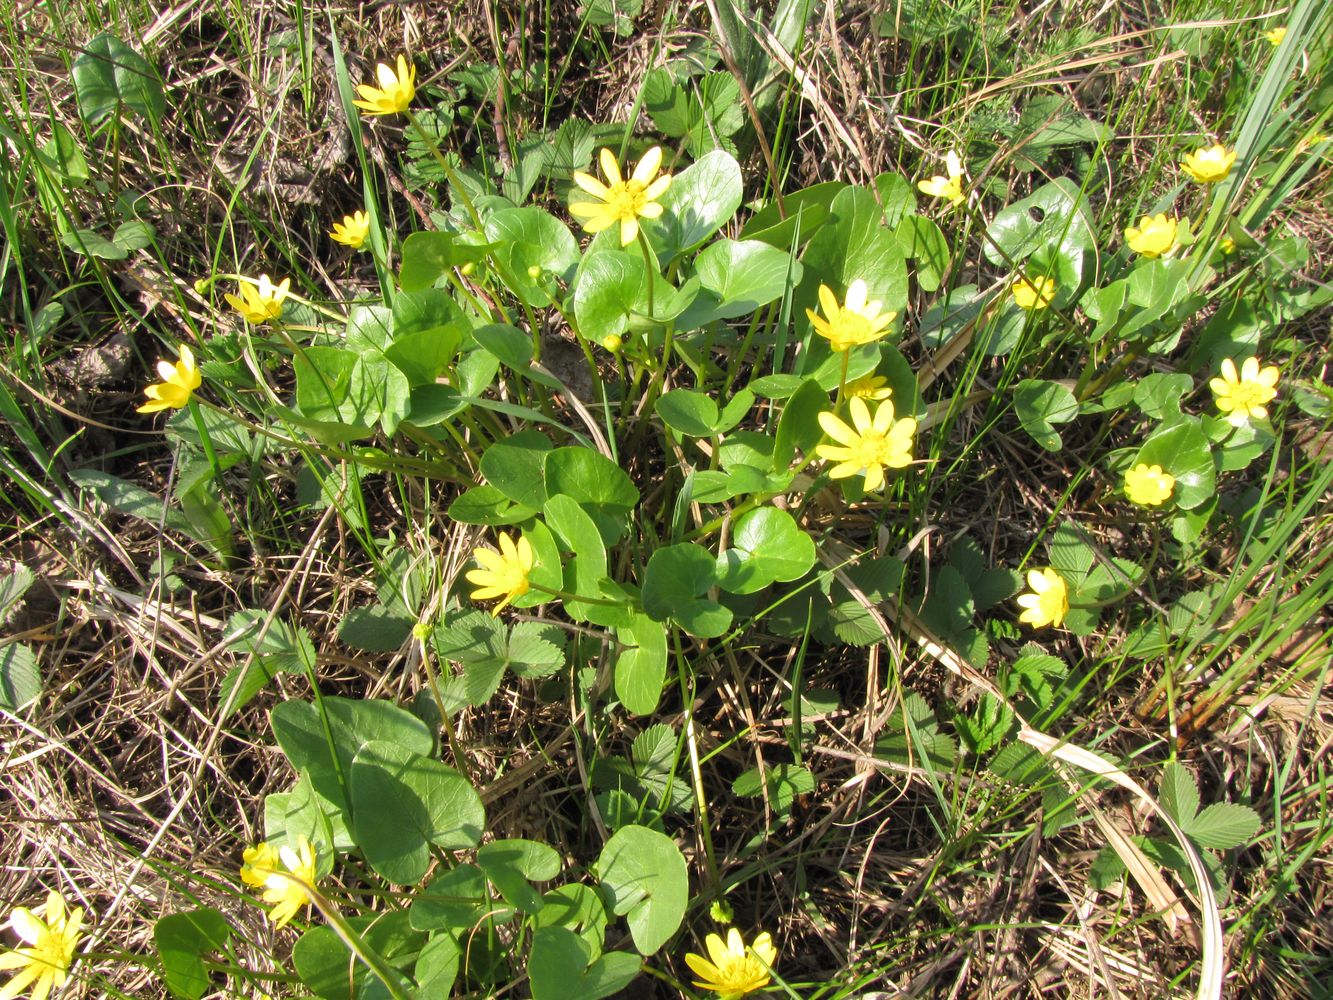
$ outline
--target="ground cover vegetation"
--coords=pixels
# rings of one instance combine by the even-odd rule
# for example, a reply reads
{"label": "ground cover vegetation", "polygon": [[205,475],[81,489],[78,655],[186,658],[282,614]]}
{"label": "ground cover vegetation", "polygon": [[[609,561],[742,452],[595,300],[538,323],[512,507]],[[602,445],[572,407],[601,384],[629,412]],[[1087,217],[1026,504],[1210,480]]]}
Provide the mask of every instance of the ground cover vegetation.
{"label": "ground cover vegetation", "polygon": [[0,222],[2,552],[0,702],[4,930],[0,996],[435,998],[1060,996],[1325,996],[1333,979],[1327,755],[1333,725],[1330,314],[1333,11],[1324,4],[886,2],[596,0],[336,5],[121,2],[5,5]]}

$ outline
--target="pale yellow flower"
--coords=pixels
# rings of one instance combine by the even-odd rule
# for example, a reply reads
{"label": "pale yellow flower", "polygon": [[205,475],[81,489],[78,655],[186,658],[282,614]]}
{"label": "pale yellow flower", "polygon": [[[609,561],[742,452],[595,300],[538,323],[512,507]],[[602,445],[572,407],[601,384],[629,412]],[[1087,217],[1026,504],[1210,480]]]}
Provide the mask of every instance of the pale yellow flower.
{"label": "pale yellow flower", "polygon": [[42,917],[25,907],[17,907],[10,913],[9,926],[24,944],[0,954],[0,971],[19,970],[0,990],[0,1000],[11,1000],[31,988],[31,1000],[45,1000],[54,989],[59,989],[65,982],[82,936],[83,908],[76,908],[66,913],[66,901],[59,892],[53,891],[48,893]]}
{"label": "pale yellow flower", "polygon": [[1068,589],[1062,577],[1051,568],[1028,572],[1027,581],[1031,592],[1022,594],[1016,599],[1019,606],[1025,609],[1018,619],[1038,629],[1048,625],[1060,626],[1069,610]]}
{"label": "pale yellow flower", "polygon": [[353,104],[373,117],[401,113],[408,109],[415,95],[416,67],[409,65],[404,55],[397,56],[397,70],[387,64],[379,63],[376,69],[378,88],[367,84],[359,84],[356,89],[364,100],[354,100]]}
{"label": "pale yellow flower", "polygon": [[868,290],[864,280],[856,279],[849,286],[844,304],[840,306],[832,290],[821,283],[818,292],[820,305],[827,318],[820,317],[814,310],[806,309],[807,315],[817,333],[828,340],[833,351],[842,352],[858,345],[879,340],[888,332],[888,327],[897,315],[895,311],[881,312],[882,303],[878,300],[867,302]]}
{"label": "pale yellow flower", "polygon": [[1159,506],[1171,497],[1175,483],[1175,478],[1163,470],[1161,466],[1140,463],[1126,472],[1124,483],[1124,493],[1131,502],[1145,506]]}
{"label": "pale yellow flower", "polygon": [[137,412],[150,413],[170,408],[180,409],[188,405],[194,390],[198,389],[203,381],[191,350],[187,344],[180,347],[180,360],[175,364],[164,361],[158,361],[158,372],[163,382],[149,385],[144,389],[147,401],[137,408]]}
{"label": "pale yellow flower", "polygon": [[606,148],[600,150],[600,166],[608,182],[604,184],[585,172],[575,172],[573,178],[576,185],[599,202],[571,202],[570,212],[581,220],[583,227],[589,232],[596,233],[619,223],[621,246],[629,244],[639,234],[639,218],[656,219],[663,213],[663,207],[658,201],[666,192],[671,182],[671,175],[657,176],[663,159],[663,150],[656,146],[647,151],[628,179],[623,178],[614,155]]}
{"label": "pale yellow flower", "polygon": [[465,573],[466,579],[479,587],[469,595],[474,600],[487,600],[497,597],[503,598],[491,613],[495,615],[513,600],[527,593],[530,588],[529,576],[534,566],[533,552],[527,538],[520,535],[516,544],[505,531],[497,535],[500,552],[484,548],[477,548],[473,554],[475,560],[482,567]]}
{"label": "pale yellow flower", "polygon": [[303,835],[299,835],[297,851],[285,845],[278,854],[282,867],[270,871],[264,883],[263,901],[273,905],[268,915],[275,928],[281,928],[292,919],[301,908],[309,903],[309,888],[313,887],[317,879],[316,859],[312,843]]}
{"label": "pale yellow flower", "polygon": [[1164,212],[1153,216],[1146,215],[1141,218],[1138,227],[1127,227],[1124,232],[1127,243],[1131,250],[1147,258],[1156,258],[1169,253],[1175,248],[1178,221],[1175,217],[1168,217]]}
{"label": "pale yellow flower", "polygon": [[844,388],[844,393],[847,398],[860,398],[875,401],[880,401],[890,398],[892,390],[888,385],[888,378],[871,373],[847,383]]}
{"label": "pale yellow flower", "polygon": [[726,941],[716,934],[707,935],[705,942],[708,958],[692,953],[685,954],[685,962],[698,978],[694,982],[694,986],[719,993],[719,1000],[736,1000],[770,984],[770,970],[777,960],[777,951],[768,932],[759,933],[748,950],[739,931],[734,927],[728,929]]}
{"label": "pale yellow flower", "polygon": [[850,426],[829,411],[819,413],[818,421],[825,434],[840,444],[820,444],[814,449],[820,458],[839,463],[829,471],[829,477],[836,479],[864,473],[866,492],[873,492],[885,483],[884,468],[903,468],[911,464],[913,439],[917,426],[916,420],[910,417],[895,421],[893,401],[887,400],[880,403],[872,418],[864,398],[854,397],[849,400]]}
{"label": "pale yellow flower", "polygon": [[1218,409],[1227,415],[1228,421],[1234,426],[1241,426],[1251,418],[1264,420],[1268,415],[1266,404],[1275,398],[1280,372],[1276,366],[1261,367],[1257,357],[1249,357],[1243,361],[1239,373],[1232,359],[1224,359],[1221,364],[1221,375],[1210,380],[1210,387],[1213,391]]}
{"label": "pale yellow flower", "polygon": [[1273,47],[1277,47],[1284,41],[1287,31],[1286,26],[1281,26],[1265,31],[1263,34]]}
{"label": "pale yellow flower", "polygon": [[1182,170],[1195,182],[1203,184],[1217,183],[1227,177],[1237,157],[1236,149],[1228,150],[1220,143],[1187,154],[1181,162]]}
{"label": "pale yellow flower", "polygon": [[246,847],[243,852],[243,863],[239,871],[244,883],[253,887],[261,887],[266,884],[269,876],[280,868],[279,852],[264,840],[253,847]]}
{"label": "pale yellow flower", "polygon": [[359,210],[351,215],[345,216],[341,222],[335,222],[329,235],[335,241],[355,249],[360,248],[368,235],[370,227],[370,217],[365,211]]}
{"label": "pale yellow flower", "polygon": [[274,320],[281,316],[283,309],[283,303],[289,293],[291,278],[285,278],[276,286],[265,273],[256,281],[247,278],[242,279],[238,287],[240,293],[239,297],[230,293],[224,295],[225,300],[247,321],[254,324],[260,324]]}
{"label": "pale yellow flower", "polygon": [[1012,283],[1011,290],[1015,303],[1022,309],[1030,311],[1044,309],[1051,304],[1056,294],[1057,284],[1054,279],[1048,276],[1044,276],[1031,281],[1021,276]]}
{"label": "pale yellow flower", "polygon": [[928,180],[918,181],[918,188],[924,193],[934,197],[945,198],[955,207],[967,200],[962,188],[963,171],[961,159],[955,151],[949,151],[946,155],[946,168],[948,176],[935,175]]}

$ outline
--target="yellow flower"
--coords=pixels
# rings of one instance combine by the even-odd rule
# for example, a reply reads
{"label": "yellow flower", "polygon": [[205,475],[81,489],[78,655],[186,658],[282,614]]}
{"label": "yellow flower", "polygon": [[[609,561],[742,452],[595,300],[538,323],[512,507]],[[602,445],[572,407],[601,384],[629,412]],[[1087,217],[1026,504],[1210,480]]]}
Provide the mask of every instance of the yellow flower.
{"label": "yellow flower", "polygon": [[1279,46],[1285,38],[1287,31],[1286,26],[1282,26],[1266,31],[1263,34],[1273,47]]}
{"label": "yellow flower", "polygon": [[10,1000],[31,988],[31,1000],[45,1000],[51,992],[64,984],[81,938],[83,908],[76,908],[66,914],[66,901],[59,892],[50,891],[47,898],[43,918],[24,907],[17,907],[11,913],[8,924],[25,945],[0,954],[0,970],[19,970],[0,991],[0,1000]]}
{"label": "yellow flower", "polygon": [[887,384],[887,377],[871,374],[847,383],[844,388],[845,395],[849,398],[859,398],[877,401],[888,399],[892,395],[892,390]]}
{"label": "yellow flower", "polygon": [[608,334],[601,339],[600,344],[607,352],[614,354],[618,354],[623,348],[624,341],[622,336],[618,334]]}
{"label": "yellow flower", "polygon": [[470,571],[465,575],[467,580],[479,587],[470,595],[473,600],[487,600],[497,597],[504,598],[493,610],[492,615],[498,615],[499,611],[513,600],[527,593],[530,587],[529,576],[534,564],[533,552],[527,539],[520,535],[516,545],[506,532],[499,532],[498,537],[500,553],[480,547],[474,551],[474,558],[483,568]]}
{"label": "yellow flower", "polygon": [[265,885],[270,875],[280,867],[279,852],[266,842],[261,842],[253,847],[245,848],[243,852],[243,863],[240,869],[241,878],[245,884],[255,887],[261,887]]}
{"label": "yellow flower", "polygon": [[379,63],[376,69],[378,88],[367,84],[359,84],[356,89],[364,100],[354,100],[353,104],[373,117],[401,113],[407,110],[415,95],[416,67],[408,65],[405,55],[397,56],[397,71],[387,64]]}
{"label": "yellow flower", "polygon": [[242,279],[238,287],[240,297],[226,292],[224,298],[244,319],[253,324],[260,324],[274,320],[281,316],[283,309],[283,302],[289,293],[291,278],[285,278],[275,286],[267,275],[263,273],[256,282],[248,278]]}
{"label": "yellow flower", "polygon": [[1203,184],[1217,183],[1227,177],[1237,157],[1237,152],[1233,149],[1228,151],[1221,143],[1186,154],[1181,163],[1182,170],[1195,182]]}
{"label": "yellow flower", "polygon": [[1280,372],[1276,366],[1261,367],[1257,357],[1249,357],[1243,361],[1239,374],[1232,359],[1224,359],[1221,364],[1221,376],[1210,379],[1210,387],[1213,391],[1218,409],[1228,416],[1228,421],[1234,426],[1242,426],[1249,418],[1264,419],[1269,414],[1265,405],[1275,397]]}
{"label": "yellow flower", "polygon": [[1047,625],[1060,626],[1069,610],[1068,590],[1064,579],[1050,567],[1040,570],[1033,570],[1028,573],[1027,580],[1031,592],[1022,594],[1017,599],[1017,603],[1025,609],[1019,617],[1020,621],[1039,629]]}
{"label": "yellow flower", "polygon": [[308,887],[313,887],[317,879],[316,860],[312,844],[303,834],[298,837],[298,848],[295,852],[288,845],[280,849],[279,858],[283,869],[275,868],[269,872],[264,883],[263,901],[274,905],[268,914],[276,929],[285,926],[309,900]]}
{"label": "yellow flower", "polygon": [[1236,251],[1237,245],[1234,239],[1228,236],[1221,239],[1219,243],[1219,250],[1225,255],[1231,255]]}
{"label": "yellow flower", "polygon": [[1125,238],[1131,250],[1147,258],[1157,258],[1172,251],[1176,244],[1177,221],[1175,217],[1168,218],[1165,213],[1159,213],[1155,216],[1142,216],[1138,227],[1129,227],[1125,229]]}
{"label": "yellow flower", "polygon": [[614,155],[606,148],[601,149],[599,159],[602,171],[608,182],[604,184],[591,175],[581,171],[575,172],[573,179],[577,186],[600,202],[575,202],[570,205],[570,213],[581,219],[583,227],[589,232],[597,233],[619,222],[622,246],[629,244],[639,234],[639,218],[656,219],[663,213],[663,207],[658,201],[666,192],[672,180],[670,175],[657,176],[664,155],[661,147],[655,146],[647,151],[627,180],[623,178]]}
{"label": "yellow flower", "polygon": [[844,352],[854,346],[879,340],[888,332],[888,327],[897,314],[893,311],[882,313],[880,300],[867,302],[867,286],[863,280],[855,279],[848,287],[845,303],[840,307],[832,290],[821,283],[818,293],[820,304],[827,318],[821,318],[814,310],[806,309],[807,315],[818,334],[829,340],[833,352]]}
{"label": "yellow flower", "polygon": [[330,235],[333,240],[354,249],[361,248],[369,232],[370,224],[370,217],[365,211],[359,210],[351,215],[345,216],[341,222],[334,223]]}
{"label": "yellow flower", "polygon": [[777,950],[767,932],[760,933],[748,950],[739,931],[734,927],[728,929],[726,942],[718,934],[710,934],[704,939],[709,958],[693,953],[685,954],[685,962],[698,978],[694,982],[694,986],[719,993],[719,1000],[735,1000],[770,984],[770,970],[777,960]]}
{"label": "yellow flower", "polygon": [[911,464],[913,439],[918,422],[909,417],[894,422],[894,407],[891,399],[880,403],[872,419],[867,403],[861,397],[854,397],[848,402],[852,425],[848,426],[832,412],[819,413],[818,421],[825,434],[841,444],[837,445],[821,444],[816,447],[816,454],[825,460],[839,462],[829,473],[831,478],[846,478],[859,473],[865,473],[865,490],[870,493],[885,483],[884,468],[901,468]]}
{"label": "yellow flower", "polygon": [[1175,478],[1163,470],[1161,466],[1139,463],[1126,473],[1124,484],[1125,495],[1131,502],[1145,506],[1159,506],[1171,497],[1175,483]]}
{"label": "yellow flower", "polygon": [[957,206],[967,200],[962,188],[963,169],[961,159],[955,151],[949,151],[946,156],[947,177],[936,175],[927,180],[918,182],[918,189],[930,196],[948,199],[951,205]]}
{"label": "yellow flower", "polygon": [[1041,277],[1032,282],[1021,276],[1011,286],[1012,295],[1016,304],[1021,308],[1028,311],[1045,309],[1054,300],[1057,284],[1052,277]]}
{"label": "yellow flower", "polygon": [[148,385],[144,390],[148,400],[136,409],[138,413],[150,413],[169,408],[181,409],[188,404],[195,389],[200,388],[202,377],[191,350],[186,344],[180,347],[180,360],[175,365],[165,361],[159,361],[157,370],[163,382]]}

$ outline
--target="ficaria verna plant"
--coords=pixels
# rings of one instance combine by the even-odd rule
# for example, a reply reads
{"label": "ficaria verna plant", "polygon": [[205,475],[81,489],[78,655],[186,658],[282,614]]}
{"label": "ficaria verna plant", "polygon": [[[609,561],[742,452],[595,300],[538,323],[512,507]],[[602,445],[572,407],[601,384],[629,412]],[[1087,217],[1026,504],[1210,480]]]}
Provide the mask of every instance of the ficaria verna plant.
{"label": "ficaria verna plant", "polygon": [[[323,516],[295,575],[337,537],[338,584],[336,606],[291,616],[255,597],[192,656],[233,658],[216,700],[217,727],[261,720],[244,739],[280,762],[209,892],[160,918],[146,963],[171,994],[196,1000],[225,979],[234,995],[425,998],[457,995],[599,1000],[646,976],[684,997],[859,996],[869,984],[867,928],[824,982],[801,978],[820,962],[762,891],[798,899],[814,920],[824,900],[760,852],[781,837],[802,845],[809,799],[827,788],[811,733],[841,712],[845,692],[815,687],[803,673],[816,648],[862,666],[878,701],[865,746],[839,750],[860,769],[912,777],[934,789],[949,830],[969,829],[959,798],[1038,794],[1044,838],[1106,817],[1081,808],[1107,781],[1139,797],[1172,839],[1120,835],[1089,879],[1132,873],[1134,914],[1195,908],[1209,950],[1224,884],[1211,854],[1249,839],[1214,835],[1178,773],[1160,810],[1120,759],[1083,750],[1070,706],[1104,679],[1091,664],[1106,636],[1129,637],[1124,663],[1160,665],[1145,716],[1182,686],[1211,684],[1198,646],[1222,647],[1228,622],[1184,617],[1183,580],[1222,577],[1204,550],[1256,506],[1258,470],[1278,463],[1276,423],[1289,411],[1327,412],[1322,389],[1292,372],[1298,340],[1272,330],[1320,301],[1277,291],[1277,261],[1295,272],[1309,263],[1264,229],[1322,146],[1316,114],[1280,150],[1258,138],[1268,121],[1220,114],[1177,135],[1136,128],[1159,166],[1131,198],[1111,199],[1116,137],[1061,103],[1015,112],[980,100],[938,105],[985,121],[990,139],[901,114],[903,170],[817,172],[846,179],[784,184],[793,122],[822,100],[818,79],[782,94],[783,47],[767,40],[648,65],[641,92],[614,124],[578,122],[538,134],[531,66],[459,66],[422,53],[350,54],[332,43],[333,128],[348,132],[341,203],[301,200],[302,219],[160,284],[182,294],[149,304],[189,316],[124,416],[172,447],[171,495],[156,525],[187,540],[157,553],[162,587],[193,544],[210,585],[242,593],[227,574],[270,539],[236,529],[255,495],[272,500],[277,519]],[[47,997],[109,955],[55,891],[43,913],[15,908],[0,997]],[[998,454],[1057,475],[1059,502],[972,511],[1005,534],[984,549],[948,515],[989,492],[964,478],[1003,478]],[[562,760],[560,806],[536,822],[514,807],[539,768]],[[1242,38],[1265,64],[1295,65],[1293,36],[1248,22]],[[874,39],[911,49],[929,31],[912,11],[869,22]],[[81,481],[109,503],[148,509],[139,495],[86,471]],[[107,120],[153,104],[117,77]],[[909,683],[946,690],[944,673],[977,694],[932,706]],[[579,36],[633,15],[592,5],[578,13]],[[375,519],[379,493],[420,531],[408,539]],[[908,677],[901,664],[906,649],[927,650],[940,677]],[[272,43],[304,66],[309,22]],[[750,800],[754,829],[726,830],[732,800]],[[700,724],[700,707],[721,700],[735,729]],[[530,767],[505,753],[514,731],[536,746]],[[500,705],[516,728],[489,732],[475,720]],[[331,620],[351,659],[315,634],[317,615]],[[853,883],[859,895],[882,858],[868,851]],[[763,702],[740,679],[748,668],[767,671]],[[1181,892],[1163,889],[1162,867],[1184,871]],[[248,907],[262,944],[235,918]],[[1253,832],[1248,809],[1227,829]]]}

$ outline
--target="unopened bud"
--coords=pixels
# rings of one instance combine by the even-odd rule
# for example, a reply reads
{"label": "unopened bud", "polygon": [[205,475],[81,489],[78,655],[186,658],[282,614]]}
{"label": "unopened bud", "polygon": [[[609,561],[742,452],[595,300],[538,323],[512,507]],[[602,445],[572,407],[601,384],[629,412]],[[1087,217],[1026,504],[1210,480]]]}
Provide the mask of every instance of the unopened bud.
{"label": "unopened bud", "polygon": [[600,342],[602,347],[609,352],[613,354],[618,354],[621,350],[623,346],[623,338],[617,334],[611,334],[604,337]]}

